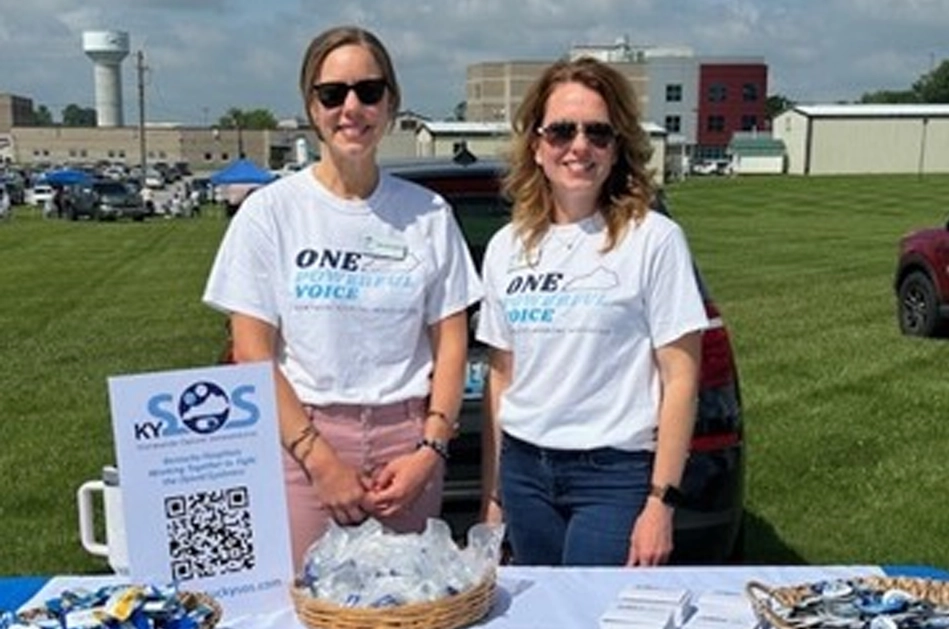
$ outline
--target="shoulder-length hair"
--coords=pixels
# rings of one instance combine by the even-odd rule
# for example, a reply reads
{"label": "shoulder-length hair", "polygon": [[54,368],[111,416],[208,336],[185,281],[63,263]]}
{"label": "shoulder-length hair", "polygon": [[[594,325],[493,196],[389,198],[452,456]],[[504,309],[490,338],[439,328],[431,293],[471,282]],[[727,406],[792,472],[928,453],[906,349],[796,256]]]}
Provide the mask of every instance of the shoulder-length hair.
{"label": "shoulder-length hair", "polygon": [[653,173],[648,164],[652,151],[648,134],[643,130],[637,98],[628,79],[613,67],[594,59],[585,57],[574,60],[561,60],[550,66],[528,90],[515,115],[510,158],[510,170],[504,181],[504,191],[513,200],[513,225],[529,251],[534,249],[546,233],[553,219],[553,201],[551,191],[542,168],[535,161],[536,145],[541,139],[537,131],[544,119],[548,99],[555,88],[563,83],[579,83],[601,95],[606,104],[610,121],[616,132],[615,146],[616,160],[600,193],[598,204],[607,226],[606,252],[615,247],[632,222],[639,223],[648,211],[654,195]]}

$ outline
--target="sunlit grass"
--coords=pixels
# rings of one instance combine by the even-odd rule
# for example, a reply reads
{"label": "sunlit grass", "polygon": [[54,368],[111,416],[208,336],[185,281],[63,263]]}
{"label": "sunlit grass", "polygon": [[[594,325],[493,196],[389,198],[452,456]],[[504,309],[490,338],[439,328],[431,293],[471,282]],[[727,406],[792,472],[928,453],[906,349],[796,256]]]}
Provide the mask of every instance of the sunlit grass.
{"label": "sunlit grass", "polygon": [[[669,188],[672,213],[684,226],[703,273],[730,327],[742,380],[747,446],[747,560],[768,563],[794,559],[814,563],[922,563],[949,567],[949,511],[943,507],[949,434],[949,342],[902,337],[897,330],[892,282],[898,237],[915,227],[943,224],[949,214],[949,177],[853,177],[797,178],[697,178]],[[102,466],[114,460],[106,390],[107,376],[213,364],[223,343],[222,318],[199,302],[205,278],[227,222],[204,211],[202,219],[105,224],[40,219],[31,210],[19,209],[13,221],[0,222],[0,444],[0,574],[90,572],[106,566],[82,551],[77,534],[75,492],[82,481],[97,477]]]}

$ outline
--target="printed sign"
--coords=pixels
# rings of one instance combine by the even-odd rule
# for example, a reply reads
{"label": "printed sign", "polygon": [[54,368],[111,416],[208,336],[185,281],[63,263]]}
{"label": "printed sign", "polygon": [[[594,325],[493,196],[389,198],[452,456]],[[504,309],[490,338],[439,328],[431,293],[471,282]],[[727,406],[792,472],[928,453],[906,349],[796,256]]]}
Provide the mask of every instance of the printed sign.
{"label": "printed sign", "polygon": [[208,592],[223,605],[226,619],[285,608],[288,604],[292,567],[272,368],[268,362],[159,373],[111,377],[108,382],[121,487],[131,580],[137,583],[165,584],[175,582],[181,590]]}

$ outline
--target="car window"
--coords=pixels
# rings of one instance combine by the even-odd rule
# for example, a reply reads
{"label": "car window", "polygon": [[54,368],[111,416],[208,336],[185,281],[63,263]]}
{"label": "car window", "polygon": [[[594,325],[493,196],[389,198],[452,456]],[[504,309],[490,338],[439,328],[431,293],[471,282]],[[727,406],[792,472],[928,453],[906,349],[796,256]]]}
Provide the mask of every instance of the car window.
{"label": "car window", "polygon": [[92,185],[95,191],[101,194],[125,194],[129,191],[122,183],[97,183]]}
{"label": "car window", "polygon": [[493,195],[446,195],[446,200],[451,204],[467,242],[476,266],[480,272],[486,246],[491,237],[510,220],[510,205],[501,198]]}

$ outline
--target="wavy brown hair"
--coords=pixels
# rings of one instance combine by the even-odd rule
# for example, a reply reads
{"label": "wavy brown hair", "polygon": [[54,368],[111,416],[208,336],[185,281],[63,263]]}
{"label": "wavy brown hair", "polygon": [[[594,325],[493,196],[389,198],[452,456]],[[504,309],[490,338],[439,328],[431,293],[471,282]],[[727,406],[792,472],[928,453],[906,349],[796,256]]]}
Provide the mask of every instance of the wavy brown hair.
{"label": "wavy brown hair", "polygon": [[355,45],[365,47],[374,58],[382,73],[382,77],[386,82],[389,93],[389,110],[390,126],[393,122],[401,104],[401,93],[392,61],[387,49],[373,33],[356,26],[338,26],[325,31],[312,39],[304,55],[300,73],[299,86],[304,102],[306,113],[312,127],[320,133],[310,112],[310,105],[316,98],[313,87],[317,82],[325,60],[335,49],[348,45]]}
{"label": "wavy brown hair", "polygon": [[554,209],[551,189],[542,168],[535,161],[536,143],[541,140],[536,130],[543,122],[548,99],[555,88],[564,83],[579,83],[601,95],[607,107],[610,121],[616,131],[615,149],[617,159],[600,193],[598,204],[607,226],[607,239],[604,252],[616,246],[632,222],[638,223],[645,217],[655,193],[652,170],[647,167],[652,151],[648,135],[642,128],[637,98],[628,79],[613,67],[592,58],[585,57],[574,60],[561,60],[550,66],[529,89],[517,111],[514,119],[509,172],[504,181],[504,191],[513,201],[513,225],[529,251],[537,247],[552,222]]}

